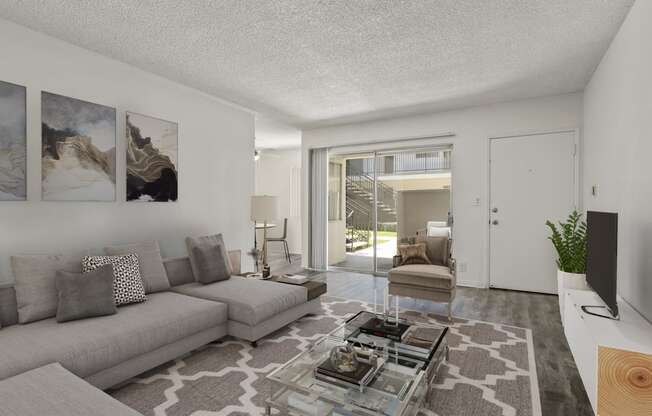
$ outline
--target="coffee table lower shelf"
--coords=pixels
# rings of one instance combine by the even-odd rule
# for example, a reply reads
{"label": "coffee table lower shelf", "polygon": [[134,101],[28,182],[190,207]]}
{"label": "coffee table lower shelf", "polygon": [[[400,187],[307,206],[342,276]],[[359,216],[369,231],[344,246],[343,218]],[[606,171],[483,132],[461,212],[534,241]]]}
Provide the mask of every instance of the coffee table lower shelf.
{"label": "coffee table lower shelf", "polygon": [[[330,400],[322,396],[317,396],[299,392],[290,388],[286,388],[278,391],[273,397],[266,399],[266,415],[272,416],[272,409],[279,410],[281,415],[304,416],[377,416],[381,414],[374,410],[368,410],[358,405],[352,403],[347,405],[334,400]],[[412,391],[410,397],[414,398],[401,412],[401,416],[415,416],[426,401],[427,392],[417,393]],[[427,389],[428,385],[424,383],[413,388],[417,389]]]}

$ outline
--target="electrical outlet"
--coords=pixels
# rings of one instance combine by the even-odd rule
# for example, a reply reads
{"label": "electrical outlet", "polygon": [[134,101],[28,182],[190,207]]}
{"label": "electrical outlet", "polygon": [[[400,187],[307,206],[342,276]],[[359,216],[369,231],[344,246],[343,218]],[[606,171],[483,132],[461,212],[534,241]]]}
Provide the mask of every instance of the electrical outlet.
{"label": "electrical outlet", "polygon": [[477,197],[473,199],[472,204],[474,206],[480,206],[480,199],[481,198]]}

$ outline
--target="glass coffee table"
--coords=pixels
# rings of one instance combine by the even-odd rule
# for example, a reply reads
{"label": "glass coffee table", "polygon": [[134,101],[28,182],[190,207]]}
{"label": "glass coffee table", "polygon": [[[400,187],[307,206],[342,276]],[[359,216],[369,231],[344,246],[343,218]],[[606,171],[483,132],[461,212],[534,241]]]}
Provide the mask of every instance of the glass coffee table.
{"label": "glass coffee table", "polygon": [[[446,361],[448,353],[447,337],[448,327],[436,324],[416,322],[400,319],[399,323],[410,327],[399,342],[375,334],[371,331],[362,332],[361,328],[372,319],[385,319],[385,315],[362,311],[312,345],[310,349],[300,354],[267,376],[270,390],[266,405],[266,414],[272,414],[272,409],[278,409],[282,414],[297,415],[377,415],[394,416],[415,415],[422,406],[428,402],[430,387],[442,362]],[[316,377],[315,369],[329,358],[332,349],[348,343],[355,346],[361,357],[374,356],[375,367],[371,381],[364,386],[352,383],[343,383],[336,380],[328,381]]]}

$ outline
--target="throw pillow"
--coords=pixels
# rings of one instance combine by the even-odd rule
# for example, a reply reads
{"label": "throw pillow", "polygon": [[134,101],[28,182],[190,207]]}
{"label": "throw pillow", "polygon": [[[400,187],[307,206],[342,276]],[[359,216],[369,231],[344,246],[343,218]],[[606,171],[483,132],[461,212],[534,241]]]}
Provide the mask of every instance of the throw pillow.
{"label": "throw pillow", "polygon": [[226,259],[226,265],[229,277],[232,274],[233,270],[226,247],[223,240],[222,234],[218,234],[216,235],[206,236],[193,238],[189,237],[186,238],[186,244],[192,269],[196,280],[198,280],[198,276],[200,273],[200,268],[197,260],[194,256],[193,251],[195,247],[207,248],[211,247],[215,247],[222,252],[222,258]]}
{"label": "throw pillow", "polygon": [[170,285],[161,255],[159,245],[157,241],[150,241],[148,242],[134,243],[104,247],[104,253],[110,256],[123,255],[134,253],[138,255],[141,275],[146,293],[153,293],[170,289]]}
{"label": "throw pillow", "polygon": [[228,265],[228,259],[224,257],[223,251],[220,246],[194,246],[192,249],[192,254],[191,256],[194,260],[197,270],[195,276],[198,282],[206,284],[229,279],[231,274]]}
{"label": "throw pillow", "polygon": [[417,244],[401,245],[399,247],[399,252],[401,256],[401,265],[416,264],[431,264],[431,262],[426,254],[426,245],[422,243]]}
{"label": "throw pillow", "polygon": [[118,306],[145,301],[146,299],[143,283],[140,273],[138,258],[137,254],[131,254],[122,256],[85,256],[82,262],[82,272],[87,273],[107,264],[113,265],[113,288],[115,304]]}
{"label": "throw pillow", "polygon": [[16,255],[11,257],[11,265],[14,273],[16,297],[19,323],[23,324],[43,319],[55,317],[57,309],[57,293],[55,281],[56,271],[61,270],[71,272],[81,272],[81,266],[82,258],[87,252],[69,255]]}
{"label": "throw pillow", "polygon": [[63,271],[58,271],[55,280],[58,293],[58,305],[56,317],[58,322],[62,322],[93,317],[115,314],[117,311],[114,299],[113,288],[113,267],[110,263],[87,273],[71,273]]}

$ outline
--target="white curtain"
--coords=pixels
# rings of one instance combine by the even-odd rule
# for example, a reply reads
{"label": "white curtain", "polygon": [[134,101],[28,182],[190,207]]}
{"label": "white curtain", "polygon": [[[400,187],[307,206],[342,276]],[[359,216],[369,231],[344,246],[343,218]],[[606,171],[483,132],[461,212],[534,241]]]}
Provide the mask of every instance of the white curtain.
{"label": "white curtain", "polygon": [[314,149],[311,151],[310,208],[310,267],[320,270],[327,270],[328,262],[328,152],[328,148]]}

